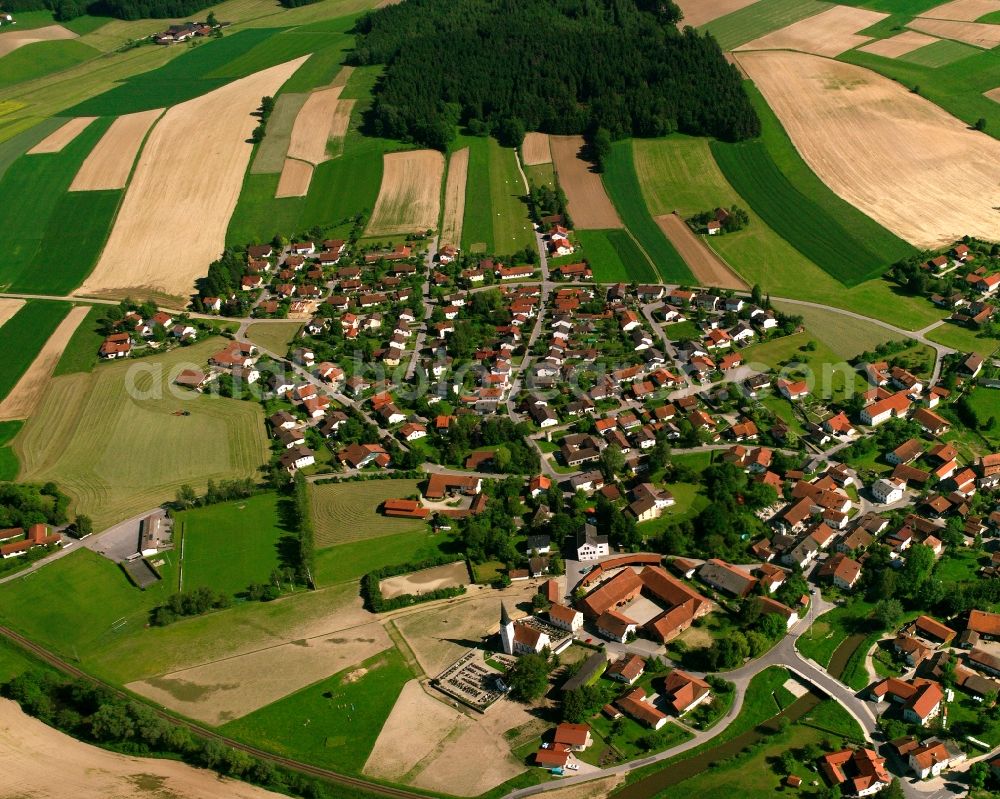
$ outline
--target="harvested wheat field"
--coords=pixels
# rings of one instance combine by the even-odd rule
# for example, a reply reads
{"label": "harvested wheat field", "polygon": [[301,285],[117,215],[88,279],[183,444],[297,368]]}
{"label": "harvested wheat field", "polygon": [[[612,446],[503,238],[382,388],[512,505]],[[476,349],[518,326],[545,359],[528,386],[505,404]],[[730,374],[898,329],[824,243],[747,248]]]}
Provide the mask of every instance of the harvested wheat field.
{"label": "harvested wheat field", "polygon": [[390,599],[407,594],[418,594],[439,589],[467,585],[471,582],[466,564],[464,560],[402,575],[386,578],[380,582],[380,589],[384,599]]}
{"label": "harvested wheat field", "polygon": [[288,148],[287,156],[317,165],[329,159],[327,151],[327,143],[331,137],[331,128],[342,87],[338,86],[314,91],[306,99],[295,119]]}
{"label": "harvested wheat field", "polygon": [[78,38],[77,34],[59,25],[50,25],[44,27],[26,30],[16,30],[0,34],[0,58],[24,46],[35,43],[47,41],[73,39]]}
{"label": "harvested wheat field", "polygon": [[886,18],[887,14],[839,5],[794,23],[736,48],[738,52],[753,50],[795,50],[830,57],[834,57],[848,50],[870,41],[871,37],[857,35],[857,31],[865,29]]}
{"label": "harvested wheat field", "polygon": [[917,18],[908,23],[908,27],[929,34],[943,38],[950,39],[985,49],[992,49],[1000,44],[1000,25],[937,19]]}
{"label": "harvested wheat field", "polygon": [[451,153],[449,160],[440,237],[441,244],[451,244],[457,247],[460,243],[463,225],[469,155],[469,147]]}
{"label": "harvested wheat field", "polygon": [[379,194],[367,230],[367,235],[388,235],[417,232],[435,228],[439,222],[441,185],[444,169],[444,158],[440,152],[433,150],[417,150],[405,152],[388,153],[383,156],[383,173]]}
{"label": "harvested wheat field", "polygon": [[120,189],[125,187],[137,155],[148,131],[165,109],[161,108],[122,116],[114,121],[82,164],[68,190],[73,191]]}
{"label": "harvested wheat field", "polygon": [[312,164],[286,157],[280,176],[275,195],[276,198],[298,197],[305,196],[308,192],[314,168]]}
{"label": "harvested wheat field", "polygon": [[75,306],[67,315],[46,342],[30,366],[7,396],[0,403],[0,421],[21,420],[29,418],[40,402],[54,370],[65,348],[73,334],[90,310],[90,306]]}
{"label": "harvested wheat field", "polygon": [[699,285],[718,288],[744,290],[748,288],[747,284],[734,272],[721,259],[699,236],[695,234],[681,217],[675,214],[668,214],[655,217],[656,222],[692,271]]}
{"label": "harvested wheat field", "polygon": [[116,294],[138,296],[144,291],[186,298],[195,281],[224,250],[226,229],[236,205],[252,150],[249,138],[258,121],[252,114],[258,107],[262,96],[273,95],[304,61],[306,56],[245,77],[168,110],[149,135],[105,248],[95,268],[78,292],[82,294]]}
{"label": "harvested wheat field", "polygon": [[582,136],[550,136],[550,148],[560,186],[566,194],[569,214],[576,229],[601,229],[622,228],[623,224],[605,190],[599,174],[593,171],[592,165],[578,157],[584,142]]}
{"label": "harvested wheat field", "polygon": [[25,303],[25,301],[20,299],[16,299],[0,298],[0,327],[16,314]]}
{"label": "harvested wheat field", "polygon": [[393,646],[383,626],[375,622],[345,629],[342,623],[313,637],[302,639],[128,684],[128,688],[182,714],[215,726],[234,720],[322,679],[344,670]]}
{"label": "harvested wheat field", "polygon": [[683,13],[683,19],[679,22],[679,27],[698,27],[721,17],[737,11],[758,1],[759,0],[676,0]]}
{"label": "harvested wheat field", "polygon": [[522,144],[522,158],[524,166],[530,166],[551,163],[552,159],[551,152],[549,145],[549,138],[547,134],[535,132],[530,132],[526,134]]}
{"label": "harvested wheat field", "polygon": [[922,13],[918,16],[938,19],[964,21],[974,21],[986,15],[1000,10],[1000,0],[952,0]]}
{"label": "harvested wheat field", "polygon": [[877,40],[857,49],[861,51],[889,58],[897,58],[940,40],[935,37],[914,31],[907,31],[885,39]]}
{"label": "harvested wheat field", "polygon": [[209,770],[197,769],[175,760],[126,756],[83,743],[27,715],[12,700],[0,699],[0,770],[4,775],[4,797],[31,797],[35,799],[64,799],[69,796],[79,799],[237,799],[279,799],[283,796],[236,780],[227,779]]}
{"label": "harvested wheat field", "polygon": [[790,138],[807,163],[833,191],[890,230],[916,246],[930,248],[949,243],[966,234],[994,241],[1000,240],[1000,190],[1000,143],[986,134],[968,129],[964,123],[897,83],[863,68],[797,52],[741,53],[740,60],[782,122]]}
{"label": "harvested wheat field", "polygon": [[96,120],[96,117],[76,117],[70,119],[64,124],[28,151],[27,155],[58,153],[71,142],[87,127]]}

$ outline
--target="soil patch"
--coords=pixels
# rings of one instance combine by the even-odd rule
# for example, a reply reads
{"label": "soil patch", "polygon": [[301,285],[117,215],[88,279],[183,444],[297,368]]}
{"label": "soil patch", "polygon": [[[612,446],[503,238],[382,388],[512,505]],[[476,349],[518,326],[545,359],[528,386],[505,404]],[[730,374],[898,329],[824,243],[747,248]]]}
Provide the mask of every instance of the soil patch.
{"label": "soil patch", "polygon": [[440,208],[441,184],[444,171],[444,158],[440,152],[433,150],[417,150],[415,151],[388,153],[383,156],[383,174],[379,194],[367,230],[369,236],[390,235],[423,231],[435,228],[439,222]]}
{"label": "soil patch", "polygon": [[444,588],[468,585],[470,581],[467,566],[463,560],[453,563],[422,570],[408,574],[391,577],[380,582],[380,589],[384,599],[390,599],[407,594],[420,594]]}
{"label": "soil patch", "polygon": [[655,218],[658,225],[677,250],[698,281],[699,285],[731,289],[748,289],[747,284],[723,262],[721,258],[702,241],[677,214],[667,214]]}
{"label": "soil patch", "polygon": [[39,28],[26,30],[16,30],[0,34],[0,58],[26,45],[46,41],[73,39],[78,38],[78,35],[60,25],[52,25]]}
{"label": "soil patch", "polygon": [[550,147],[560,186],[567,196],[569,214],[576,229],[608,229],[625,227],[604,188],[599,174],[594,171],[591,164],[579,157],[584,142],[582,136],[550,136]]}
{"label": "soil patch", "polygon": [[833,191],[894,233],[918,247],[936,248],[967,234],[996,242],[1000,236],[1000,149],[1000,142],[973,130],[932,103],[908,91],[904,86],[864,68],[814,56],[789,52],[740,53],[740,61],[757,84],[805,161]]}
{"label": "soil patch", "polygon": [[857,31],[865,29],[886,18],[886,14],[845,6],[835,6],[827,10],[799,21],[738,47],[736,51],[757,50],[794,50],[831,57],[870,41],[871,37],[856,35]]}
{"label": "soil patch", "polygon": [[120,189],[125,187],[137,155],[148,131],[165,109],[160,108],[121,116],[114,121],[82,164],[68,190],[76,191]]}
{"label": "soil patch", "polygon": [[4,796],[40,799],[63,799],[70,796],[76,799],[203,799],[280,799],[281,795],[238,781],[224,778],[209,770],[197,769],[173,760],[126,756],[83,743],[23,713],[15,702],[3,698],[0,702],[0,770],[4,775]]}
{"label": "soil patch", "polygon": [[862,51],[889,58],[897,58],[939,40],[935,37],[914,31],[907,31],[886,39],[877,40],[858,49]]}
{"label": "soil patch", "polygon": [[262,96],[273,95],[304,61],[305,56],[234,81],[202,96],[170,108],[153,129],[147,141],[107,243],[95,269],[79,290],[79,294],[115,292],[135,297],[149,291],[186,298],[198,278],[224,249],[226,231],[240,193],[252,150],[249,138],[258,121],[254,114]]}
{"label": "soil patch", "polygon": [[758,1],[756,0],[676,0],[683,13],[683,18],[679,24],[680,27],[692,26],[697,27],[739,10]]}
{"label": "soil patch", "polygon": [[525,166],[530,166],[551,163],[552,159],[551,152],[549,145],[549,138],[547,134],[535,132],[529,132],[525,136],[522,146],[522,159]]}
{"label": "soil patch", "polygon": [[937,19],[918,18],[908,23],[908,27],[916,30],[943,38],[950,39],[985,49],[991,49],[1000,45],[1000,25]]}
{"label": "soil patch", "polygon": [[30,366],[7,396],[0,403],[0,421],[27,419],[34,411],[40,402],[54,370],[60,359],[65,348],[73,334],[90,310],[90,306],[76,306],[71,309],[69,313],[48,339]]}
{"label": "soil patch", "polygon": [[441,244],[451,244],[457,247],[461,241],[465,204],[467,177],[470,149],[467,147],[450,154],[445,192],[444,207],[441,227],[440,240]]}
{"label": "soil patch", "polygon": [[71,119],[28,151],[27,155],[58,153],[71,142],[88,126],[94,121],[97,117],[77,117]]}
{"label": "soil patch", "polygon": [[312,164],[290,158],[285,158],[275,195],[276,198],[307,196],[314,168]]}
{"label": "soil patch", "polygon": [[953,0],[924,12],[918,16],[938,19],[964,21],[973,21],[994,12],[1000,10],[1000,0]]}
{"label": "soil patch", "polygon": [[0,327],[16,314],[25,303],[25,301],[20,299],[14,299],[0,298]]}

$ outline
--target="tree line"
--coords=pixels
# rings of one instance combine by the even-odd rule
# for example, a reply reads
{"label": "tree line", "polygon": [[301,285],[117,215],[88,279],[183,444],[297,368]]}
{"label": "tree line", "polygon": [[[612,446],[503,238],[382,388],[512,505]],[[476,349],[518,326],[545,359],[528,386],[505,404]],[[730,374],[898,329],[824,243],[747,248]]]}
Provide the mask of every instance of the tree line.
{"label": "tree line", "polygon": [[716,41],[689,28],[678,32],[679,9],[670,1],[650,3],[627,0],[523,0],[517,3],[482,0],[411,0],[370,13],[359,20],[356,47],[349,60],[356,65],[387,64],[367,120],[372,133],[444,150],[461,124],[477,135],[492,134],[508,147],[520,144],[526,129],[558,134],[593,134],[602,128],[613,140],[629,136],[661,136],[677,130],[734,142],[759,135],[760,122],[744,91],[737,70],[726,61]]}
{"label": "tree line", "polygon": [[160,18],[185,17],[212,5],[212,0],[95,0],[91,3],[84,0],[6,0],[3,8],[12,13],[35,10],[52,9],[56,20],[65,21],[73,19],[84,14],[113,17],[125,20],[134,20],[146,18]]}

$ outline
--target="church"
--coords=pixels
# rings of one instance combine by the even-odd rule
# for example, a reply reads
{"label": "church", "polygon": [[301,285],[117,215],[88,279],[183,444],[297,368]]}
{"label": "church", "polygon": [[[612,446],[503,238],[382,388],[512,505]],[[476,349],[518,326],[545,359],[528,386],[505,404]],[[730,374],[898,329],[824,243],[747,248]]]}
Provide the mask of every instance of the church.
{"label": "church", "polygon": [[515,623],[511,620],[505,605],[501,601],[500,626],[500,634],[503,650],[506,654],[517,655],[533,653],[540,653],[547,647],[551,648],[551,641],[548,634],[524,622]]}

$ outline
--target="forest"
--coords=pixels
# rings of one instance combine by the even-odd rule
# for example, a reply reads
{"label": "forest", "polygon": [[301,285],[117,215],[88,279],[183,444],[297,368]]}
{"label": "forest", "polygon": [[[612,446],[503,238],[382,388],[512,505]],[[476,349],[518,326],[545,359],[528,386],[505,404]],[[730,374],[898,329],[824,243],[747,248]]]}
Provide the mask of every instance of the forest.
{"label": "forest", "polygon": [[56,20],[67,21],[87,13],[97,16],[107,16],[127,20],[134,20],[146,18],[162,18],[185,17],[212,5],[213,0],[93,0],[89,2],[85,0],[5,0],[4,9],[12,12],[48,9],[52,10]]}
{"label": "forest", "polygon": [[693,135],[709,135],[731,142],[759,135],[760,122],[744,91],[737,70],[725,60],[715,40],[688,28],[678,32],[679,9],[669,0],[428,0],[412,0],[367,14],[358,21],[356,48],[349,58],[355,65],[386,64],[367,122],[372,133],[445,150],[460,124],[476,135],[494,134],[504,145],[519,145],[525,131],[534,130],[555,134],[589,134],[605,128],[614,139],[630,136],[658,137],[676,130]]}

